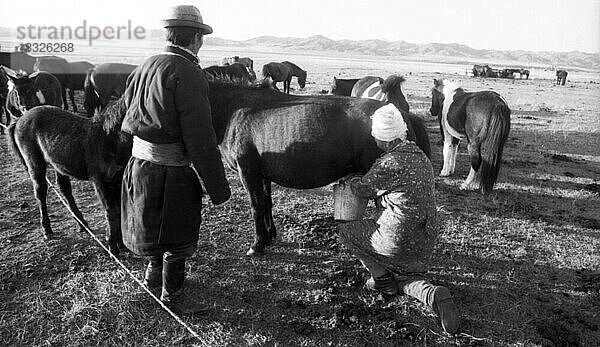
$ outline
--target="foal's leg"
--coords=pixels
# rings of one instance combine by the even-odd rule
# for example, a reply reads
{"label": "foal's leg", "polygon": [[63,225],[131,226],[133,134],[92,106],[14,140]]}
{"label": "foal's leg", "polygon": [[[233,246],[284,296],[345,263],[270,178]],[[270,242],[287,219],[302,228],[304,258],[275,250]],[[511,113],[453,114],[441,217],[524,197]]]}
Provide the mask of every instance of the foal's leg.
{"label": "foal's leg", "polygon": [[72,194],[72,189],[69,177],[61,174],[60,175],[57,171],[56,176],[56,182],[61,192],[66,199],[71,210],[75,215],[84,225],[80,225],[80,230],[85,231],[84,226],[88,226],[87,222],[78,208]]}
{"label": "foal's leg", "polygon": [[265,205],[265,213],[264,220],[265,224],[268,234],[268,244],[271,244],[276,238],[276,229],[272,213],[273,201],[272,203],[271,185],[271,181],[263,179],[263,189]]}
{"label": "foal's leg", "polygon": [[97,196],[106,212],[106,218],[109,226],[106,237],[109,249],[114,255],[118,255],[120,253],[118,245],[122,244],[120,224],[120,195],[116,196],[120,193],[120,185],[118,189],[98,178],[93,178],[92,181]]}
{"label": "foal's leg", "polygon": [[47,206],[47,195],[48,185],[46,181],[46,163],[44,162],[35,163],[29,162],[28,167],[29,174],[32,182],[35,196],[38,201],[38,203],[41,219],[41,225],[44,231],[44,239],[51,239],[53,232],[50,223]]}
{"label": "foal's leg", "polygon": [[468,151],[470,158],[470,171],[468,176],[465,181],[460,187],[461,190],[473,190],[479,188],[479,170],[481,163],[481,158],[480,151],[481,143],[477,141],[473,141],[468,143]]}

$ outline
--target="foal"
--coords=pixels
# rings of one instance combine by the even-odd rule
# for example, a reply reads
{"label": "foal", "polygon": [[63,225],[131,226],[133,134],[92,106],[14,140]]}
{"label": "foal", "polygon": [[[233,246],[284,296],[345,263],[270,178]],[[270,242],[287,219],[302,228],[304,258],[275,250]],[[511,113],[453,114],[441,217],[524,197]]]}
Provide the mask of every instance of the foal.
{"label": "foal", "polygon": [[46,172],[49,165],[56,170],[56,183],[68,202],[70,208],[83,224],[87,224],[76,204],[72,194],[70,178],[92,181],[98,198],[106,211],[109,228],[107,239],[111,251],[115,254],[119,253],[118,245],[122,244],[120,225],[120,203],[121,181],[124,168],[131,154],[132,141],[130,136],[119,131],[126,109],[124,101],[120,98],[117,103],[107,108],[105,112],[92,119],[81,117],[55,106],[40,106],[28,111],[15,123],[9,127],[9,142],[14,155],[19,158],[26,167],[33,185],[34,193],[38,203],[41,216],[41,223],[46,239],[50,239],[53,234],[46,205],[47,191]]}

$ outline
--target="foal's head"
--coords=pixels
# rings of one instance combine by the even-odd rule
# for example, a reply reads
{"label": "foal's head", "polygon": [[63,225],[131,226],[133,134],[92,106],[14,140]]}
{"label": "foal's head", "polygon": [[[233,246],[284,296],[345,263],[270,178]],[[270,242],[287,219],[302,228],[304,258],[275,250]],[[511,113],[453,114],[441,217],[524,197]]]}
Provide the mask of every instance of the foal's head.
{"label": "foal's head", "polygon": [[43,94],[40,90],[36,90],[34,84],[36,74],[32,74],[31,76],[23,75],[13,75],[15,76],[9,74],[8,77],[12,83],[12,88],[16,94],[19,105],[18,106],[24,110],[28,110],[34,107],[39,106],[45,104],[45,99]]}

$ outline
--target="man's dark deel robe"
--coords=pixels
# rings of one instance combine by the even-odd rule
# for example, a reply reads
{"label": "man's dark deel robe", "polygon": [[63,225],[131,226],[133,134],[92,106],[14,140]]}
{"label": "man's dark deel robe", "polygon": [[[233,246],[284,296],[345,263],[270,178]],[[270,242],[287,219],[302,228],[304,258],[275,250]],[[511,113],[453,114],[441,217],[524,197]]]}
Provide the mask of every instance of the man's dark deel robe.
{"label": "man's dark deel robe", "polygon": [[[131,73],[124,95],[128,109],[122,127],[123,131],[155,144],[183,143],[187,156],[200,176],[213,203],[218,204],[226,201],[230,196],[230,189],[225,174],[212,123],[210,106],[208,98],[208,84],[196,57],[177,47],[168,46],[165,53],[151,57]],[[188,166],[167,166],[132,157],[124,173],[122,192],[122,230],[124,243],[133,252],[140,255],[158,255],[175,247],[197,243],[201,218],[201,208],[202,188],[194,170]]]}

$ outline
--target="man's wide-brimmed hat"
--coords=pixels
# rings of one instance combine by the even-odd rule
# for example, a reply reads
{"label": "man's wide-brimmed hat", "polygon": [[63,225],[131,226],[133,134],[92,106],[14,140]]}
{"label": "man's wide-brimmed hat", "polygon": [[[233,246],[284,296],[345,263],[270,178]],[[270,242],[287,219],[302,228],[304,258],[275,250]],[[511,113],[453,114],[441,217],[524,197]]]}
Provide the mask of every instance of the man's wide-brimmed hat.
{"label": "man's wide-brimmed hat", "polygon": [[170,8],[169,16],[167,19],[161,20],[165,28],[170,27],[177,27],[175,26],[196,28],[200,29],[201,33],[205,35],[214,32],[210,26],[203,23],[203,20],[199,10],[195,6],[191,5],[180,5]]}

